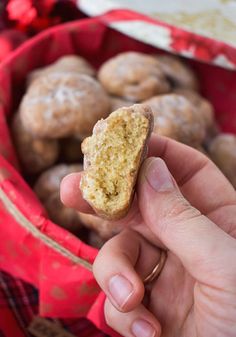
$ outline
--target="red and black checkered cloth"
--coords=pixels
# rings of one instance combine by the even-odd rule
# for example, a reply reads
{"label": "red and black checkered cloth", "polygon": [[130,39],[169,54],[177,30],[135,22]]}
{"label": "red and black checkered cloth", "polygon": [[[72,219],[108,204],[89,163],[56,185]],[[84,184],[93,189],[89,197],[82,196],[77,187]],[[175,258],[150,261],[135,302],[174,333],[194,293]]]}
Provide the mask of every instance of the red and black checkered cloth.
{"label": "red and black checkered cloth", "polygon": [[[0,272],[0,337],[29,337],[33,336],[26,330],[34,317],[38,315],[38,292],[34,287],[1,271]],[[95,328],[96,327],[85,318],[80,318],[78,319],[61,319],[56,320],[65,330],[76,336],[83,337],[109,337]]]}

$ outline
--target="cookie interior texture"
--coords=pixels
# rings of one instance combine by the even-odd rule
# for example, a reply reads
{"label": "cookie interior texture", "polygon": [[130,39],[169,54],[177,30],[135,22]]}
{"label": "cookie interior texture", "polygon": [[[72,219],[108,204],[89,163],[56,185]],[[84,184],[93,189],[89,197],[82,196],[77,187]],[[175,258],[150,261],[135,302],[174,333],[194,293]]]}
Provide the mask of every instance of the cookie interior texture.
{"label": "cookie interior texture", "polygon": [[121,108],[114,112],[105,120],[99,121],[94,130],[94,134],[85,140],[82,149],[89,162],[85,175],[83,176],[81,185],[84,197],[101,216],[112,219],[116,219],[122,217],[128,210],[133,193],[133,189],[145,144],[147,138],[149,134],[150,124],[148,117],[138,111],[138,105],[128,108]]}

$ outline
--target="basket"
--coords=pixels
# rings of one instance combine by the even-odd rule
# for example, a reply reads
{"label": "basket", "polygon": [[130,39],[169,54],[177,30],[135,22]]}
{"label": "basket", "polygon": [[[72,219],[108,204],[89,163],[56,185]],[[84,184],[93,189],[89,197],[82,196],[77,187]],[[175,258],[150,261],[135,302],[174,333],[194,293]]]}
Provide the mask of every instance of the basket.
{"label": "basket", "polygon": [[[69,318],[84,317],[89,319],[101,330],[113,336],[119,336],[107,327],[103,312],[103,306],[105,297],[98,286],[91,271],[93,262],[97,253],[96,249],[87,245],[67,231],[53,223],[49,220],[43,207],[32,190],[22,178],[8,127],[8,120],[16,108],[25,89],[26,75],[33,69],[50,64],[63,55],[76,54],[83,56],[95,67],[117,53],[132,50],[148,53],[156,53],[157,49],[113,30],[105,25],[100,18],[95,18],[76,21],[51,28],[26,42],[6,59],[0,66],[0,227],[1,235],[0,256],[0,268],[4,271],[33,285],[39,290],[39,308],[41,316]],[[216,118],[224,131],[236,132],[236,72],[193,60],[189,61],[198,74],[201,84],[203,94],[212,102],[216,110]]]}

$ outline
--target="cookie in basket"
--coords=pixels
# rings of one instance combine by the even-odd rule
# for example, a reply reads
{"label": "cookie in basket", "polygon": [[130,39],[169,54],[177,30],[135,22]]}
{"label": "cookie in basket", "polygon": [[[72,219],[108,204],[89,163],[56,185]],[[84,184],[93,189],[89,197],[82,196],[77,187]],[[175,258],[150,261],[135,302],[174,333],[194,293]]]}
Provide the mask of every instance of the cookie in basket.
{"label": "cookie in basket", "polygon": [[130,107],[121,108],[110,114],[108,118],[100,121],[95,125],[92,136],[84,140],[82,144],[82,151],[84,154],[84,170],[81,181],[81,190],[84,198],[92,207],[98,215],[106,219],[114,220],[124,217],[127,213],[130,207],[134,193],[134,188],[139,168],[146,153],[147,141],[152,130],[152,112],[150,107],[141,104],[137,104]]}
{"label": "cookie in basket", "polygon": [[63,164],[57,164],[44,172],[39,176],[34,186],[34,190],[39,198],[42,201],[48,198],[48,196],[56,192],[59,192],[61,182],[64,177],[69,174],[82,171],[83,167],[81,164],[69,164],[71,165]]}
{"label": "cookie in basket", "polygon": [[209,156],[221,170],[229,180],[231,182],[235,189],[236,189],[236,136],[233,134],[221,133],[212,140],[208,147]]}
{"label": "cookie in basket", "polygon": [[59,150],[58,141],[53,139],[42,139],[33,137],[33,135],[26,130],[23,124],[20,116],[18,112],[14,115],[11,127],[12,136],[13,140],[18,156],[23,167],[25,172],[32,174],[39,173],[41,172],[55,163],[57,159],[59,154]]}
{"label": "cookie in basket", "polygon": [[53,222],[62,227],[72,232],[77,234],[81,227],[80,219],[77,213],[74,209],[64,206],[61,201],[59,192],[55,192],[55,193],[50,194],[48,198],[43,202],[44,206],[46,209],[49,217]]}
{"label": "cookie in basket", "polygon": [[156,57],[159,62],[161,68],[165,75],[168,79],[172,85],[174,87],[178,87],[190,89],[194,90],[198,90],[199,86],[198,80],[197,77],[194,72],[191,68],[187,66],[187,64],[182,61],[178,57],[171,55],[158,55]]}
{"label": "cookie in basket", "polygon": [[158,94],[162,94],[170,91],[170,85],[165,76],[158,62],[154,56],[149,55],[137,52],[124,52],[110,59],[103,64],[99,70],[98,77],[105,89],[112,95],[118,96],[134,102],[138,102]]}
{"label": "cookie in basket", "polygon": [[77,212],[73,209],[67,207],[63,205],[60,199],[60,192],[59,192],[61,180],[67,175],[71,173],[78,172],[82,170],[82,165],[78,164],[68,165],[63,164],[59,164],[44,172],[40,175],[34,186],[34,190],[46,209],[51,220],[57,224],[71,231],[71,232],[78,233],[78,231],[81,227],[81,223]]}
{"label": "cookie in basket", "polygon": [[94,77],[96,73],[92,66],[83,58],[79,56],[75,55],[68,55],[60,58],[55,62],[51,64],[48,66],[37,69],[29,73],[27,80],[28,85],[30,85],[34,80],[44,76],[50,73],[63,73],[67,72],[85,74]]}
{"label": "cookie in basket", "polygon": [[193,90],[185,88],[176,88],[172,91],[175,93],[183,96],[193,103],[193,105],[197,108],[198,112],[204,123],[206,128],[209,130],[213,127],[214,123],[214,110],[213,106],[208,100],[203,97],[197,92]]}
{"label": "cookie in basket", "polygon": [[133,103],[133,102],[117,97],[113,96],[110,97],[111,105],[111,112],[112,112],[120,108],[124,107],[128,107],[134,104]]}
{"label": "cookie in basket", "polygon": [[20,113],[23,124],[26,129],[37,137],[58,138],[76,135],[83,138],[91,133],[93,126],[99,119],[108,116],[110,109],[110,102],[107,94],[98,81],[86,75],[67,73],[52,73],[39,78],[32,83],[24,96],[20,106]]}
{"label": "cookie in basket", "polygon": [[164,95],[156,96],[144,102],[147,105],[152,109],[154,118],[154,131],[163,136],[167,136],[176,140],[195,147],[197,144],[201,144],[205,137],[206,132],[205,125],[196,108],[189,100],[184,97],[180,95],[174,94]]}

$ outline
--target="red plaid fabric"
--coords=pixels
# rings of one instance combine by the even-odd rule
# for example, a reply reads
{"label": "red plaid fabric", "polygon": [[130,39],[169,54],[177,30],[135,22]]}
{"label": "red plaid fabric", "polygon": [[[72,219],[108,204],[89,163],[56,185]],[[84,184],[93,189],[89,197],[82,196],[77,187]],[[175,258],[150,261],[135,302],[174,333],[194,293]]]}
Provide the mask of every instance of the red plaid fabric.
{"label": "red plaid fabric", "polygon": [[[29,337],[33,336],[27,331],[27,328],[35,316],[38,316],[38,293],[35,288],[19,279],[16,279],[4,272],[0,271],[0,337]],[[101,332],[89,321],[83,318],[78,319],[72,319],[56,320],[65,330],[76,336],[83,337],[109,337]]]}

